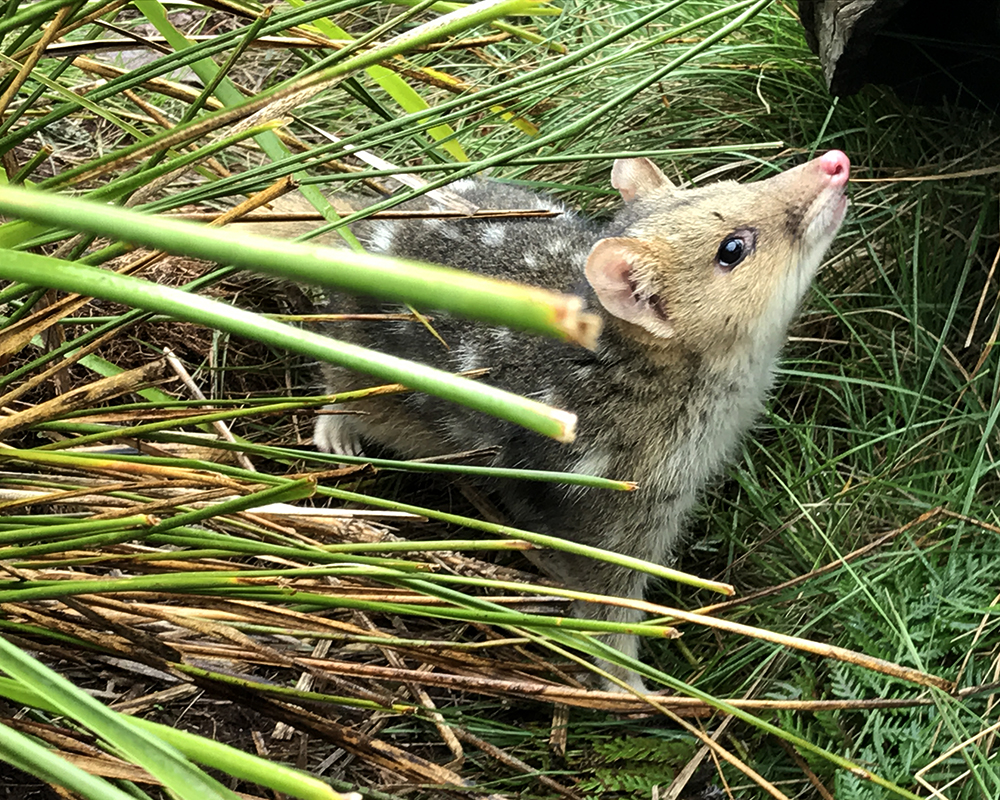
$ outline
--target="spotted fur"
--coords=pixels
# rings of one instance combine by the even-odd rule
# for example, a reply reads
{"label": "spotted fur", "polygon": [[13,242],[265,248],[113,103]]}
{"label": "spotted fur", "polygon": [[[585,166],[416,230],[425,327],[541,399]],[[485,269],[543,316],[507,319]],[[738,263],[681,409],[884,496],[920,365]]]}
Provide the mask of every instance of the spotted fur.
{"label": "spotted fur", "polygon": [[[541,398],[579,414],[578,440],[567,446],[437,398],[410,394],[378,397],[364,403],[365,416],[324,416],[316,429],[316,443],[323,450],[357,449],[357,441],[375,443],[408,458],[493,446],[498,466],[581,472],[638,481],[638,492],[619,493],[532,482],[500,481],[491,487],[514,525],[662,563],[679,539],[687,516],[707,482],[716,476],[762,408],[788,326],[843,218],[847,160],[839,152],[755,184],[722,183],[679,191],[646,159],[617,162],[612,180],[628,203],[607,226],[593,225],[567,212],[558,217],[444,222],[410,221],[370,226],[364,233],[369,245],[380,251],[581,295],[606,321],[596,351],[435,314],[434,327],[451,349],[447,349],[418,323],[353,322],[331,329],[333,335],[452,371],[487,366],[491,383],[519,394]],[[547,573],[579,589],[640,598],[647,582],[644,574],[579,557],[544,551],[536,560]],[[547,197],[495,182],[465,182],[451,187],[479,208],[564,208]],[[722,269],[715,259],[721,243],[734,231],[754,230],[753,249],[733,270]],[[328,365],[323,370],[329,392],[369,386],[371,379]],[[338,297],[330,301],[333,312],[397,311],[376,301]],[[579,612],[595,619],[630,620],[632,613],[613,606],[589,604]],[[607,641],[634,657],[638,651],[634,637],[621,636]],[[634,674],[617,671],[618,676],[641,686]]]}

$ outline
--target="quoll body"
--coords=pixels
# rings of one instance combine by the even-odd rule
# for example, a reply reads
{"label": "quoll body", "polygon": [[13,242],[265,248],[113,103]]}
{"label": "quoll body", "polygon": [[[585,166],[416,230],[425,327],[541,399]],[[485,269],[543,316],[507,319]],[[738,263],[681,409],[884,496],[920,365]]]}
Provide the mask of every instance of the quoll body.
{"label": "quoll body", "polygon": [[[373,443],[405,457],[425,457],[485,447],[497,447],[496,466],[572,472],[638,481],[638,491],[623,493],[524,481],[499,481],[490,486],[513,525],[661,563],[680,539],[685,520],[707,482],[717,475],[763,406],[790,323],[844,217],[850,164],[843,152],[831,151],[798,167],[755,183],[725,182],[679,190],[647,159],[618,160],[610,176],[625,205],[611,221],[601,226],[582,219],[551,198],[492,181],[464,181],[448,187],[481,208],[560,210],[556,218],[421,220],[373,223],[362,231],[368,246],[375,251],[438,263],[581,296],[605,321],[596,351],[435,313],[433,323],[447,349],[417,322],[352,322],[331,327],[331,335],[451,371],[489,368],[488,383],[577,413],[577,441],[565,445],[428,395],[412,393],[371,398],[361,408],[365,415],[322,415],[314,439],[321,450],[355,454]],[[537,564],[552,577],[584,591],[638,598],[644,593],[646,575],[606,563],[547,550],[537,554]],[[323,372],[328,392],[339,392],[370,385],[371,379],[327,364]],[[373,300],[336,297],[330,311],[344,313],[399,311]],[[587,603],[578,612],[593,618],[630,622],[635,613],[620,607]],[[622,635],[604,640],[633,657],[638,653],[636,637]],[[615,676],[641,687],[635,673],[613,669]]]}

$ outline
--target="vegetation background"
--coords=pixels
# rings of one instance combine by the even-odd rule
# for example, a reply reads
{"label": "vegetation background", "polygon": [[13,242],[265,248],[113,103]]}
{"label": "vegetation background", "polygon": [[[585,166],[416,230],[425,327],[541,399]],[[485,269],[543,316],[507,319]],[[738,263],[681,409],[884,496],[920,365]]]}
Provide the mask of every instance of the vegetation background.
{"label": "vegetation background", "polygon": [[[993,117],[963,107],[909,107],[876,87],[838,101],[828,95],[791,6],[777,1],[485,3],[432,34],[417,26],[460,8],[453,3],[292,2],[263,15],[255,3],[51,2],[1,4],[0,149],[6,184],[0,188],[1,307],[0,592],[0,796],[45,796],[45,781],[83,797],[333,797],[333,790],[366,796],[973,798],[1000,797],[995,755],[1000,538],[998,462],[997,131]],[[127,211],[220,213],[289,176],[334,221],[319,192],[395,190],[391,201],[475,171],[552,192],[595,217],[615,205],[607,174],[613,157],[648,154],[679,181],[762,177],[835,146],[853,159],[852,212],[787,349],[780,386],[742,456],[708,493],[676,568],[737,587],[736,600],[662,579],[650,600],[678,610],[714,609],[670,640],[662,620],[648,623],[647,674],[684,700],[600,696],[581,688],[579,658],[598,647],[584,624],[560,623],[567,599],[529,574],[517,551],[529,534],[505,537],[459,489],[478,462],[413,466],[337,462],[308,449],[316,387],[313,359],[346,355],[274,321],[304,321],[318,295],[291,245],[268,248],[237,231],[198,233],[137,219]],[[363,279],[367,264],[349,248],[323,256],[334,284]],[[503,312],[511,324],[555,333],[515,295]],[[496,296],[469,286],[466,312],[495,319]],[[429,376],[429,388],[488,403],[464,382]],[[373,384],[395,382],[389,365],[369,354]],[[379,289],[411,298],[405,276],[386,275]],[[122,241],[209,259],[156,258]],[[202,303],[163,287],[183,287],[218,303]],[[418,176],[402,191],[389,175]],[[432,295],[466,295],[438,282]],[[225,419],[231,443],[210,427]],[[118,279],[102,264],[145,280]],[[549,430],[543,413],[524,421]],[[179,361],[157,361],[167,345]]]}

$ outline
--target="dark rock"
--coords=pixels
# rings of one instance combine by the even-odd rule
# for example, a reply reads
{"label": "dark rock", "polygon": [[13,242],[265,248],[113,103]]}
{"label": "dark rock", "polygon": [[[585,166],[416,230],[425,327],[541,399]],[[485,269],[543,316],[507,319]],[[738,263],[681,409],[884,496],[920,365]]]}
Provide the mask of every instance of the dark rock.
{"label": "dark rock", "polygon": [[836,95],[850,95],[868,83],[890,85],[902,99],[933,105],[943,101],[1000,109],[1000,0],[956,0],[948,4],[937,0],[799,0],[799,11],[810,47],[818,54],[830,92]]}

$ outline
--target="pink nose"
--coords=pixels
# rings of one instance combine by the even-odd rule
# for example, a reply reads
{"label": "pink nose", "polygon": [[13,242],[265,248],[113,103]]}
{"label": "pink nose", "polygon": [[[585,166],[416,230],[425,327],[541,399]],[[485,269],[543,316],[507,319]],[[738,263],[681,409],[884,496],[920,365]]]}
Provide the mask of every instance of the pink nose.
{"label": "pink nose", "polygon": [[828,176],[832,185],[838,187],[845,185],[848,180],[850,172],[850,162],[847,156],[842,151],[836,150],[832,150],[817,159],[821,170]]}

